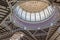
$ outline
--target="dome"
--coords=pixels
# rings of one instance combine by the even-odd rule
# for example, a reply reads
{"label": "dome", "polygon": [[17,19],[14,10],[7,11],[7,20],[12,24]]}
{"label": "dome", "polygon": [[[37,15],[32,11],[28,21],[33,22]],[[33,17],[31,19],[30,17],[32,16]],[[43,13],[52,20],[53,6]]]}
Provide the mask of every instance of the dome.
{"label": "dome", "polygon": [[52,6],[47,3],[48,2],[35,1],[26,1],[28,2],[24,2],[22,3],[18,2],[16,7],[15,7],[13,12],[17,15],[19,19],[25,22],[30,22],[28,23],[33,22],[35,23],[36,21],[36,23],[44,21],[48,19],[49,19],[50,16],[54,14],[53,13],[52,14],[53,10]]}
{"label": "dome", "polygon": [[51,25],[55,25],[53,24],[58,20],[57,17],[59,14],[58,12],[57,14],[58,10],[55,6],[52,6],[49,2],[41,1],[20,1],[18,2],[12,7],[13,9],[12,20],[14,24],[15,25],[23,29],[32,30],[42,29],[50,27]]}

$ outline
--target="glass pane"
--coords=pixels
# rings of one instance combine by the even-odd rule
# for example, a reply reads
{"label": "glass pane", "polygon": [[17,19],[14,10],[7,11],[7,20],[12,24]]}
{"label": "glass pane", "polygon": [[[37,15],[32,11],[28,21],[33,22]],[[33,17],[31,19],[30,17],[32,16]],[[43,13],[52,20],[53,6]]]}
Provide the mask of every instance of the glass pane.
{"label": "glass pane", "polygon": [[25,19],[26,13],[24,10],[22,13],[22,19],[26,20]]}
{"label": "glass pane", "polygon": [[39,13],[36,13],[36,21],[40,21],[40,17]]}
{"label": "glass pane", "polygon": [[20,8],[18,12],[19,17],[21,18],[22,14],[21,16],[22,12],[22,9]]}
{"label": "glass pane", "polygon": [[48,18],[50,16],[48,10],[46,8],[44,11],[46,18]]}
{"label": "glass pane", "polygon": [[48,8],[50,15],[52,14],[53,10],[51,9],[53,9],[50,5]]}
{"label": "glass pane", "polygon": [[40,12],[41,20],[45,19],[45,16],[43,11]]}
{"label": "glass pane", "polygon": [[27,12],[26,16],[26,20],[29,21],[30,21],[30,13]]}
{"label": "glass pane", "polygon": [[19,7],[18,5],[14,11],[17,13],[18,13],[19,9]]}
{"label": "glass pane", "polygon": [[31,13],[31,21],[35,21],[35,13]]}

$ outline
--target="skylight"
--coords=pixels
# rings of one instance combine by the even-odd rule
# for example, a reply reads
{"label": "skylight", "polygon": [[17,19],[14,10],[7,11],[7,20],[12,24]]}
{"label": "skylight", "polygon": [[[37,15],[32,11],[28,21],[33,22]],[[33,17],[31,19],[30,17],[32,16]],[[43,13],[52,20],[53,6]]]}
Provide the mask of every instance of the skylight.
{"label": "skylight", "polygon": [[[48,5],[47,3],[41,4],[40,3],[43,3],[43,2],[39,2],[38,1],[36,2],[36,1],[29,1],[22,3],[19,2],[19,3],[18,2],[16,8],[13,11],[17,15],[18,18],[21,19],[22,21],[27,21],[27,22],[41,22],[41,21],[44,21],[44,20],[49,19],[50,16],[53,14],[52,12],[53,12],[53,9],[51,5]],[[45,6],[44,4],[46,4]],[[31,3],[32,2],[32,3]],[[28,3],[28,4],[27,4]],[[30,3],[31,3],[31,4]],[[36,5],[35,5],[36,4]],[[39,4],[39,5],[38,4]],[[30,5],[31,5],[31,6]],[[40,6],[39,6],[40,5]],[[41,8],[40,8],[41,7]]]}

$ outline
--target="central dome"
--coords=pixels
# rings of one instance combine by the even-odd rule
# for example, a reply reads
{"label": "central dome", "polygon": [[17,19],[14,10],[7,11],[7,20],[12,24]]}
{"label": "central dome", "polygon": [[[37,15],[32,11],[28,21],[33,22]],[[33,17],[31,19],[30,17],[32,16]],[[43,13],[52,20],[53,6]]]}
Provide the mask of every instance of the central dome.
{"label": "central dome", "polygon": [[49,0],[48,2],[41,0],[43,1],[31,1],[33,0],[29,1],[26,0],[24,1],[21,0],[19,1],[13,6],[12,7],[13,11],[12,16],[11,18],[13,23],[14,23],[15,26],[20,27],[22,27],[20,28],[27,30],[25,29],[30,30],[43,29],[50,27],[55,24],[55,21],[56,23],[58,19],[57,18],[59,14],[58,7],[57,9],[54,5],[50,4]]}
{"label": "central dome", "polygon": [[51,4],[50,6],[48,2],[40,1],[20,1],[17,3],[16,4],[13,9],[13,13],[17,15],[15,16],[19,17],[17,18],[24,22],[35,22],[33,23],[37,22],[41,22],[45,20],[49,19],[50,16],[52,16],[54,8],[52,8]]}
{"label": "central dome", "polygon": [[20,5],[21,8],[26,11],[31,12],[38,12],[44,9],[48,6],[48,3],[47,2],[35,1],[25,1],[27,2],[22,2],[24,3],[20,2],[17,4]]}

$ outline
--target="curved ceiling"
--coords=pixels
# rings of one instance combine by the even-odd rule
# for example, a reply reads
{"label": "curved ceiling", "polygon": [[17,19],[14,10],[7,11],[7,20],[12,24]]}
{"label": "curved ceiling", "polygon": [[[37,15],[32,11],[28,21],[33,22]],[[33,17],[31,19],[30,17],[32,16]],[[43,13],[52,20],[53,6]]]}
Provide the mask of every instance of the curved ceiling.
{"label": "curved ceiling", "polygon": [[17,15],[18,18],[24,21],[31,22],[41,22],[43,19],[43,21],[49,19],[50,16],[53,15],[54,8],[52,8],[52,6],[47,3],[40,1],[29,1],[21,3],[19,2],[15,5],[17,6],[13,6],[16,7],[12,9],[14,9],[13,12],[13,13]]}
{"label": "curved ceiling", "polygon": [[[25,5],[25,7],[19,4],[20,2],[18,2],[13,6],[13,14],[12,14],[12,20],[15,26],[15,25],[22,28],[22,29],[24,29],[24,30],[37,30],[37,29],[44,29],[53,26],[55,24],[55,21],[57,21],[57,16],[58,14],[56,14],[57,13],[57,11],[55,6],[53,6],[51,4],[48,4],[48,6],[45,5],[45,7],[44,8],[43,7],[40,9],[40,6],[42,6],[42,4],[40,6],[38,6],[40,3],[44,1],[39,1],[37,3],[32,1],[26,1],[26,2],[22,2],[22,4],[24,4]],[[33,10],[31,11],[32,8],[35,9],[35,10]],[[30,4],[30,2],[32,2],[33,4]],[[38,7],[39,7],[40,11],[38,10]],[[24,3],[28,3],[28,4],[24,4]],[[37,6],[34,6],[36,4]],[[30,5],[32,5],[31,7]],[[28,10],[28,8],[30,9]],[[37,8],[36,10],[35,8]],[[44,3],[45,3],[45,2]],[[29,4],[29,5],[28,5]],[[30,6],[30,7],[29,7]],[[33,7],[32,6],[33,6]],[[37,7],[38,6],[38,7]],[[25,8],[26,7],[26,8]],[[42,10],[41,10],[42,9]],[[37,10],[37,11],[36,11]],[[34,12],[35,11],[35,12]]]}

